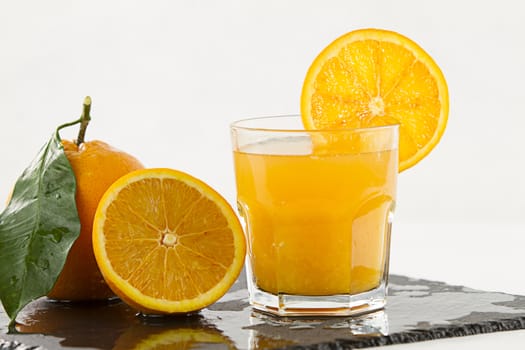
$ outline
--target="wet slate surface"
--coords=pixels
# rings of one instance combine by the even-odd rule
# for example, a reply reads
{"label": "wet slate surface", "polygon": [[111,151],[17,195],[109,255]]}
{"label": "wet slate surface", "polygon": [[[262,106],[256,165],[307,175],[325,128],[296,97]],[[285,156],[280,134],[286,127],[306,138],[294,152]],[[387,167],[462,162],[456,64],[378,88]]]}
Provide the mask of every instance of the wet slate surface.
{"label": "wet slate surface", "polygon": [[243,276],[219,302],[195,315],[169,318],[142,318],[123,303],[70,305],[50,302],[43,298],[29,305],[17,319],[19,334],[7,334],[7,318],[4,312],[0,312],[0,350],[5,349],[101,349],[152,349],[161,345],[176,348],[233,349],[348,349],[378,346],[525,328],[525,296],[475,290],[466,287],[394,275],[390,279],[388,305],[385,310],[355,318],[343,317],[321,318],[276,318],[253,311],[248,303],[246,285]]}

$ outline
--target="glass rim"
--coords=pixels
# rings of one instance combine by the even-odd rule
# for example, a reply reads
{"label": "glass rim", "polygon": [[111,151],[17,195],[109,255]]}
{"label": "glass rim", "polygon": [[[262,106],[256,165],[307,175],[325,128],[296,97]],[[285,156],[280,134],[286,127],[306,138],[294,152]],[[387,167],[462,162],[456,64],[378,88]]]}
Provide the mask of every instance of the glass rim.
{"label": "glass rim", "polygon": [[348,128],[311,129],[301,128],[281,128],[277,127],[273,128],[267,127],[245,126],[241,125],[243,123],[260,120],[293,118],[296,119],[301,119],[301,114],[285,114],[283,115],[269,115],[239,119],[230,123],[230,130],[240,130],[256,132],[257,131],[261,132],[304,133],[306,132],[311,133],[337,133],[352,132],[352,133],[369,131],[395,128],[400,126],[400,123],[390,124],[375,126],[371,126]]}

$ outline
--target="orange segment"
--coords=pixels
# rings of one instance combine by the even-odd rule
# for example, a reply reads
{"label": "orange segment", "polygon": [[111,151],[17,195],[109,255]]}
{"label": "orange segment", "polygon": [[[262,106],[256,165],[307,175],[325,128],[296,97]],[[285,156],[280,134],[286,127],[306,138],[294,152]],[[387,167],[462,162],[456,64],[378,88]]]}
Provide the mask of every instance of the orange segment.
{"label": "orange segment", "polygon": [[93,235],[93,246],[98,265],[107,283],[118,296],[132,306],[145,313],[158,314],[185,313],[198,310],[211,304],[224,295],[238,277],[243,265],[245,253],[245,239],[239,220],[231,207],[217,192],[201,181],[185,173],[169,169],[144,169],[129,174],[119,179],[110,187],[101,200],[95,216]]}
{"label": "orange segment", "polygon": [[348,33],[337,39],[325,48],[314,61],[307,73],[303,87],[301,101],[301,110],[304,126],[309,129],[333,129],[366,127],[400,123],[399,162],[400,172],[417,163],[431,151],[439,141],[445,129],[448,116],[448,88],[442,72],[433,60],[424,50],[411,40],[395,32],[377,29],[364,29]]}

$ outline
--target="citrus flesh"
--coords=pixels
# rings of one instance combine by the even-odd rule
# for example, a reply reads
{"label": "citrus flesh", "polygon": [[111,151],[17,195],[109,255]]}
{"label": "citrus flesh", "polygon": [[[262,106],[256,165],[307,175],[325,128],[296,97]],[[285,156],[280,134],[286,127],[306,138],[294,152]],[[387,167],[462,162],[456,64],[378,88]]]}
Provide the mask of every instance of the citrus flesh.
{"label": "citrus flesh", "polygon": [[444,132],[448,117],[448,88],[444,77],[440,69],[434,61],[421,47],[411,40],[395,32],[378,29],[361,29],[343,35],[327,46],[317,57],[309,68],[303,86],[301,98],[301,113],[304,126],[308,129],[346,129],[399,124],[399,172],[414,165],[426,156],[437,144]]}
{"label": "citrus flesh", "polygon": [[236,214],[224,198],[203,182],[185,173],[170,169],[146,169],[133,172],[116,181],[103,196],[98,207],[94,222],[93,235],[93,246],[98,265],[107,283],[118,296],[133,307],[147,314],[164,314],[187,313],[201,309],[213,303],[226,293],[238,276],[242,268],[246,251],[244,234]]}
{"label": "citrus flesh", "polygon": [[102,141],[95,140],[83,142],[80,146],[69,140],[63,140],[62,143],[66,157],[70,163],[76,178],[76,190],[75,199],[81,227],[81,232],[68,254],[65,264],[53,288],[47,295],[50,299],[60,300],[79,301],[107,299],[115,296],[104,280],[100,272],[95,259],[92,246],[92,233],[93,221],[99,201],[111,184],[122,176],[132,171],[143,168],[142,164],[134,157],[113,147]]}

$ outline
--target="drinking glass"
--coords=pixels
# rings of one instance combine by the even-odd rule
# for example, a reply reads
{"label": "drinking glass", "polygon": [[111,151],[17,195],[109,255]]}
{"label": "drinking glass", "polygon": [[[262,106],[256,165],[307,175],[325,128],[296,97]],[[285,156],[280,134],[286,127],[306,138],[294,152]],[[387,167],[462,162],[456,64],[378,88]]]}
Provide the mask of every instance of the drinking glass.
{"label": "drinking glass", "polygon": [[310,315],[355,315],[383,308],[386,301],[391,227],[395,205],[398,164],[398,125],[332,130],[304,130],[300,116],[278,116],[247,119],[234,122],[231,126],[237,193],[238,210],[244,221],[248,247],[246,266],[250,302],[255,309],[283,316]]}

